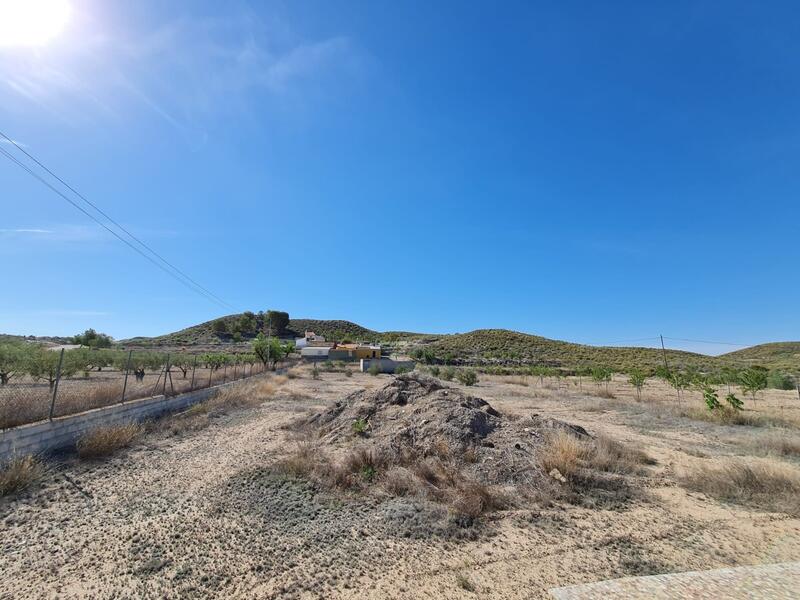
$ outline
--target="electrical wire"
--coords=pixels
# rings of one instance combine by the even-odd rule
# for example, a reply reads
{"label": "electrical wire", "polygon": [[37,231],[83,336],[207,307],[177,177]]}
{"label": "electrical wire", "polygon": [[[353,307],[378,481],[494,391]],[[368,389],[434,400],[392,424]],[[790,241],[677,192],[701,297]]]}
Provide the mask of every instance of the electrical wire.
{"label": "electrical wire", "polygon": [[[25,171],[74,207],[106,230],[155,266],[191,290],[209,300],[229,309],[233,307],[227,303],[193,282],[187,276],[188,281],[180,277],[175,273],[171,271],[134,245],[74,201],[33,170],[0,146],[0,153]],[[8,138],[0,132],[3,137]]]}
{"label": "electrical wire", "polygon": [[0,135],[44,170],[71,191],[78,197],[126,234],[127,236],[149,252],[165,265],[182,277],[224,306],[231,309],[235,310],[234,307],[201,285],[184,272],[168,261],[148,245],[142,241],[87,198],[55,173],[34,156],[27,151],[14,140],[0,130]]}

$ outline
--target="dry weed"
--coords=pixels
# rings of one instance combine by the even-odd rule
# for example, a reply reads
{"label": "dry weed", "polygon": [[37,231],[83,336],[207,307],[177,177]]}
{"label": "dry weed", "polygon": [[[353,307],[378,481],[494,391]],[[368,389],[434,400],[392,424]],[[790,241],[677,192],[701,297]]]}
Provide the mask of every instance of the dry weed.
{"label": "dry weed", "polygon": [[625,445],[606,436],[600,435],[590,444],[589,450],[584,456],[587,466],[602,471],[614,473],[640,473],[643,465],[654,464],[653,460],[642,451]]}
{"label": "dry weed", "polygon": [[549,435],[542,446],[538,449],[540,466],[545,473],[550,473],[554,468],[567,479],[577,475],[581,468],[586,468],[611,473],[642,473],[642,465],[654,463],[644,452],[629,447],[606,436],[601,435],[594,439],[583,440],[563,430]]}
{"label": "dry weed", "polygon": [[0,467],[0,497],[5,496],[26,489],[40,479],[44,472],[43,465],[34,457],[30,455],[14,457]]}
{"label": "dry weed", "polygon": [[747,462],[731,458],[726,464],[719,466],[703,464],[684,474],[680,479],[683,486],[689,489],[701,492],[720,500],[800,517],[800,472],[783,464],[772,461]]}
{"label": "dry weed", "polygon": [[81,437],[76,444],[78,455],[82,458],[97,458],[109,455],[119,449],[129,446],[144,430],[139,423],[129,423],[121,425],[102,427],[93,430]]}
{"label": "dry weed", "polygon": [[558,431],[548,436],[538,451],[539,464],[545,473],[549,473],[554,469],[558,470],[563,476],[568,478],[575,475],[580,467],[580,459],[584,456],[586,449],[578,438],[563,431]]}

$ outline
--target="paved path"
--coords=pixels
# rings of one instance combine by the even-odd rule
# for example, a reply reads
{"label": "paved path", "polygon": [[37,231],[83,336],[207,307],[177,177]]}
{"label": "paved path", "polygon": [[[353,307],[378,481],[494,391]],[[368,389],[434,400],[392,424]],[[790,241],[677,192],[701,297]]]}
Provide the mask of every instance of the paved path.
{"label": "paved path", "polygon": [[681,600],[686,599],[706,600],[777,599],[792,599],[800,597],[800,562],[723,569],[639,577],[632,577],[557,588],[549,591],[556,600],[623,599]]}

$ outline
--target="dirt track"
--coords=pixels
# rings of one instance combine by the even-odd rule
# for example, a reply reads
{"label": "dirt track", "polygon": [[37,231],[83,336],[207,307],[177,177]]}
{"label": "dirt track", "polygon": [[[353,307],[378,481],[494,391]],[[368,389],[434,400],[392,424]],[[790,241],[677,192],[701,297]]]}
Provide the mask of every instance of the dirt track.
{"label": "dirt track", "polygon": [[307,409],[329,403],[356,389],[381,384],[386,378],[357,374],[349,379],[338,373],[288,381],[271,401],[258,408],[222,416],[205,429],[176,436],[153,432],[134,448],[98,464],[70,461],[54,466],[41,486],[16,498],[0,500],[2,543],[0,598],[240,597],[245,598],[461,598],[473,596],[484,598],[543,598],[552,587],[626,576],[788,561],[800,557],[800,520],[731,507],[681,489],[673,481],[674,470],[694,460],[681,447],[718,443],[692,432],[666,428],[655,437],[621,411],[576,411],[577,393],[538,391],[500,380],[483,381],[469,392],[487,398],[500,412],[551,414],[645,449],[659,462],[641,482],[645,494],[622,507],[608,509],[585,506],[530,507],[493,514],[483,528],[458,535],[434,524],[443,522],[442,508],[401,498],[342,499],[316,492],[308,486],[271,475],[267,468],[292,444],[282,426]]}

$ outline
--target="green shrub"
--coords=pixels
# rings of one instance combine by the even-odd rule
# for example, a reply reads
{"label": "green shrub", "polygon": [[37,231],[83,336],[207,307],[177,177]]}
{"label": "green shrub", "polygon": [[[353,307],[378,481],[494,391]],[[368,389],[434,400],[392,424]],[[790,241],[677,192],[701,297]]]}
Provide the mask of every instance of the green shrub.
{"label": "green shrub", "polygon": [[791,390],[795,389],[795,383],[792,377],[785,373],[778,371],[770,371],[768,378],[768,387],[771,388],[781,390]]}
{"label": "green shrub", "polygon": [[352,427],[353,431],[356,435],[365,435],[369,427],[367,420],[363,418],[358,418],[352,423]]}
{"label": "green shrub", "polygon": [[704,401],[706,405],[709,410],[713,410],[717,409],[721,407],[716,390],[712,387],[708,385],[704,385],[702,389],[703,397]]}
{"label": "green shrub", "polygon": [[743,409],[743,402],[739,399],[733,393],[729,393],[725,399],[726,401],[734,411],[738,411]]}
{"label": "green shrub", "polygon": [[458,380],[464,385],[469,386],[475,385],[479,381],[477,375],[474,370],[468,369],[465,369],[458,371],[457,376]]}
{"label": "green shrub", "polygon": [[447,367],[442,368],[440,376],[441,380],[450,381],[454,379],[456,372],[456,368],[449,366],[445,366]]}
{"label": "green shrub", "polygon": [[430,366],[428,370],[431,375],[435,377],[438,377],[440,373],[440,369],[438,366],[432,365],[434,366]]}
{"label": "green shrub", "polygon": [[377,363],[373,363],[368,369],[368,373],[373,376],[377,376],[381,373],[381,369],[379,365]]}

